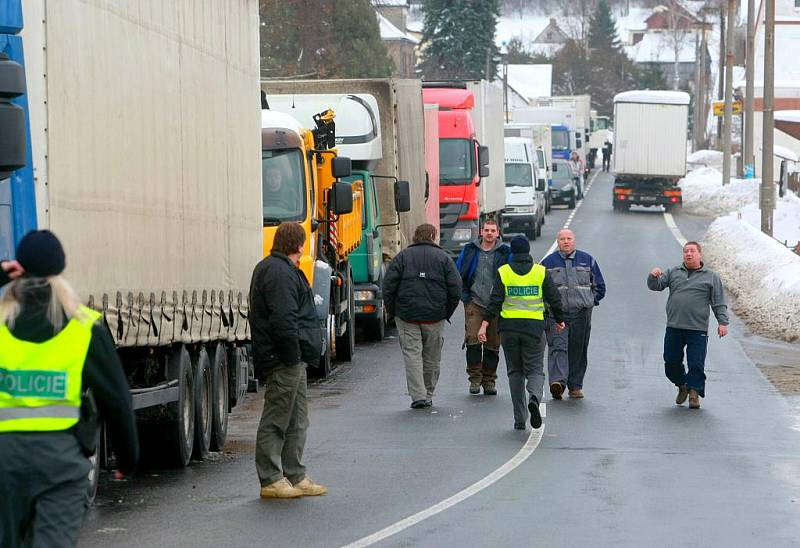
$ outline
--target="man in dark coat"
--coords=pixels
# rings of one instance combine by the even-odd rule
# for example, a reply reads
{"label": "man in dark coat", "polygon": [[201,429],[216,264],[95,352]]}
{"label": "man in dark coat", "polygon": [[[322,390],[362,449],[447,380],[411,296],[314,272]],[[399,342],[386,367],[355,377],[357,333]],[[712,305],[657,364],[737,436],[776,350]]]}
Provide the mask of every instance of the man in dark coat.
{"label": "man in dark coat", "polygon": [[430,407],[438,378],[443,338],[444,320],[449,320],[458,305],[461,294],[461,278],[451,258],[436,244],[437,230],[432,224],[422,224],[416,229],[412,244],[395,257],[384,277],[383,290],[385,304],[390,315],[396,319],[400,344],[404,356],[408,389],[413,409]]}
{"label": "man in dark coat", "polygon": [[296,265],[303,251],[306,235],[300,223],[285,222],[280,224],[276,232],[271,254],[260,262],[254,270],[250,293],[250,316],[255,370],[265,377],[264,407],[256,439],[256,466],[261,484],[260,498],[293,498],[304,496],[324,495],[328,489],[310,480],[302,460],[308,425],[306,364],[320,358],[321,333],[312,290],[303,272]]}

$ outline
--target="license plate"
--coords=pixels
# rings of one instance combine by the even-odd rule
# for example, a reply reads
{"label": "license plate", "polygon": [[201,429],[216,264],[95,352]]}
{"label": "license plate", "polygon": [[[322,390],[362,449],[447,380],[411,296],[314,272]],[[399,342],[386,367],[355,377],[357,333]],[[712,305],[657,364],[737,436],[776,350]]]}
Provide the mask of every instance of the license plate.
{"label": "license plate", "polygon": [[641,201],[651,202],[655,202],[657,199],[656,197],[650,196],[641,196],[637,198]]}

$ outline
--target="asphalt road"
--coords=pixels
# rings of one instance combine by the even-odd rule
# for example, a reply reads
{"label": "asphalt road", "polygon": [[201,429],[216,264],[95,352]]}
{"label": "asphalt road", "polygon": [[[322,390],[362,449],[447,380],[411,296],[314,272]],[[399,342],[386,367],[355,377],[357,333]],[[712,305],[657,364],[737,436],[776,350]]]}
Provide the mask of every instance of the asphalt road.
{"label": "asphalt road", "polygon": [[[447,331],[439,386],[431,410],[410,410],[397,339],[361,344],[353,363],[342,367],[332,380],[311,386],[312,410],[306,461],[313,478],[331,488],[328,496],[287,501],[260,501],[253,462],[254,436],[261,404],[255,394],[232,418],[226,452],[184,470],[144,471],[131,482],[111,482],[104,476],[98,503],[86,516],[81,546],[342,546],[372,534],[432,506],[485,478],[517,455],[526,442],[536,450],[495,483],[379,543],[385,546],[671,546],[690,543],[700,546],[791,546],[800,542],[800,433],[791,403],[777,393],[742,349],[743,329],[737,321],[727,339],[709,338],[707,395],[699,412],[674,405],[675,388],[664,378],[661,358],[666,294],[648,292],[644,277],[653,266],[669,267],[681,261],[680,248],[659,211],[643,209],[624,214],[611,213],[611,176],[600,174],[571,222],[579,247],[595,255],[606,277],[609,295],[595,311],[584,400],[547,401],[544,431],[536,434],[515,431],[502,362],[498,397],[468,396],[462,347],[463,319],[460,309]],[[554,209],[531,253],[540,259],[572,212]],[[677,215],[677,225],[688,239],[701,237],[706,221]]]}

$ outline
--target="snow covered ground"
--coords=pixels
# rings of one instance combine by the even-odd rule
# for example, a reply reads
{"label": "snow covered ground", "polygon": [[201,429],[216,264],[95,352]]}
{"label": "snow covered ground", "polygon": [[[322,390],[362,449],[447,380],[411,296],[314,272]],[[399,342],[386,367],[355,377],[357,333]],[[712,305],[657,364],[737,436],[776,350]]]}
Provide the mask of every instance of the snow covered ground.
{"label": "snow covered ground", "polygon": [[800,257],[784,244],[794,247],[800,240],[800,198],[790,191],[776,201],[772,239],[760,231],[759,189],[760,179],[732,179],[731,184],[723,187],[721,171],[711,166],[721,164],[721,156],[711,151],[700,151],[688,159],[694,164],[708,164],[691,171],[681,183],[685,212],[701,215],[718,217],[710,227],[704,239],[704,256],[707,263],[720,273],[728,290],[736,297],[736,310],[755,331],[768,336],[791,341],[800,341]]}

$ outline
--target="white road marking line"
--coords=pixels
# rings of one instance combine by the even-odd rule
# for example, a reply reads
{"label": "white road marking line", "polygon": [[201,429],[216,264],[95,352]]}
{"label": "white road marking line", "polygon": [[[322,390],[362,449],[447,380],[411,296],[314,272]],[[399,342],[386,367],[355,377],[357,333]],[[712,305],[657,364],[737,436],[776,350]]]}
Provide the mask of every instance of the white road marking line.
{"label": "white road marking line", "polygon": [[684,237],[680,230],[677,226],[671,213],[665,211],[663,215],[666,223],[669,229],[675,238],[681,246],[684,246],[688,240]]}
{"label": "white road marking line", "polygon": [[[545,428],[544,423],[539,430],[532,430],[524,445],[511,459],[482,479],[453,495],[432,506],[395,523],[377,532],[346,545],[342,548],[363,548],[377,543],[415,525],[428,518],[438,514],[480,492],[498,481],[507,475],[529,458],[540,444]],[[585,200],[582,200],[571,213],[562,229],[566,229]],[[584,197],[587,195],[599,172],[598,170],[591,178],[584,192]],[[539,406],[542,417],[546,417],[546,405],[543,401]],[[542,259],[554,251],[557,246],[557,239],[551,246]]]}
{"label": "white road marking line", "polygon": [[521,449],[513,457],[500,467],[482,479],[450,497],[424,510],[395,523],[375,533],[345,546],[344,548],[359,548],[369,546],[392,536],[428,518],[440,513],[487,488],[511,472],[526,460],[540,444],[545,428],[544,424],[537,430],[532,430],[527,440]]}

